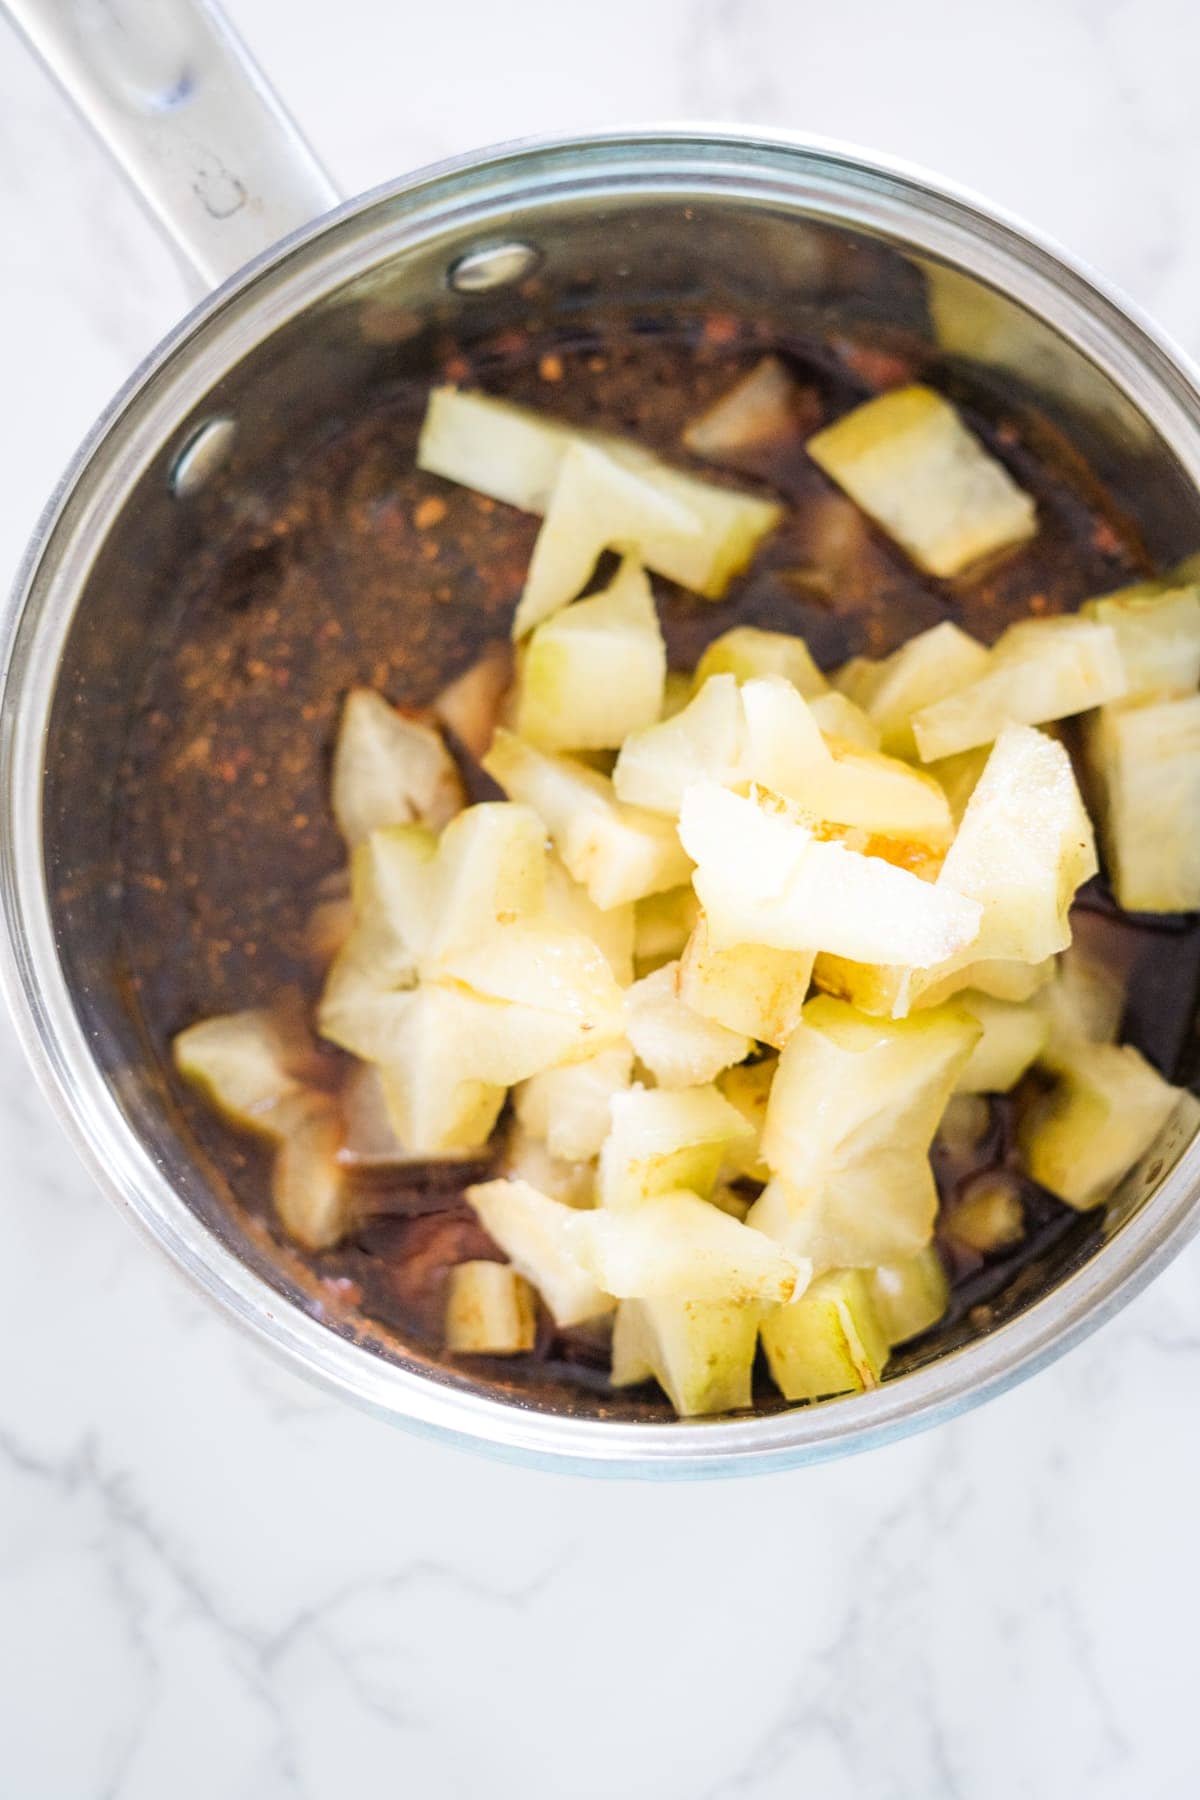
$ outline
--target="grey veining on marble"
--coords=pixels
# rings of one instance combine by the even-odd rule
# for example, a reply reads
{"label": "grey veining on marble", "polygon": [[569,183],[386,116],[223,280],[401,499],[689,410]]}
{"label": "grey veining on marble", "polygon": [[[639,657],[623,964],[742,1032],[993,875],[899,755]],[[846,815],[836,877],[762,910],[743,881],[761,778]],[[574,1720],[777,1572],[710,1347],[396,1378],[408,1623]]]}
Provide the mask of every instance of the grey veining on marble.
{"label": "grey veining on marble", "polygon": [[[279,1371],[206,1309],[92,1190],[30,1084],[6,1023],[0,1026],[0,1220],[0,1797],[9,1800],[325,1800],[327,1796],[587,1800],[1007,1800],[1174,1800],[1200,1791],[1193,1685],[1200,1433],[1200,1246],[1097,1338],[1033,1383],[952,1427],[865,1458],[759,1483],[672,1489],[548,1478],[463,1458],[353,1415]],[[230,9],[347,191],[484,140],[657,117],[726,117],[850,138],[939,168],[1024,214],[1100,266],[1192,347],[1200,349],[1200,112],[1194,100],[1200,17],[1188,0],[1020,0],[1001,8],[880,0],[612,0],[579,31],[547,0],[394,7],[231,0]],[[0,565],[8,577],[41,504],[90,418],[184,303],[176,264],[42,75],[0,35],[0,227],[3,233]]]}

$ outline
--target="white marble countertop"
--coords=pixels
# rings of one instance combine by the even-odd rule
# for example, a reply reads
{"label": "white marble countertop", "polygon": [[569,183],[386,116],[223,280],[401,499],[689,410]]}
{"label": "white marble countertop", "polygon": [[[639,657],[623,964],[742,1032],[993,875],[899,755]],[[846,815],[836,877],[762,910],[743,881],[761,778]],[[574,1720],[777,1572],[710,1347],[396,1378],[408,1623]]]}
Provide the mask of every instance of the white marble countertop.
{"label": "white marble countertop", "polygon": [[[0,1365],[0,1792],[14,1800],[280,1800],[550,1796],[584,1800],[774,1800],[804,1792],[828,1800],[1004,1800],[1016,1793],[1063,1800],[1168,1800],[1200,1792],[1200,1754],[1191,1710],[1200,1398],[1200,1247],[1121,1317],[1051,1372],[958,1424],[868,1457],[760,1482],[660,1489],[537,1476],[440,1449],[353,1414],[284,1374],[206,1309],[95,1193],[32,1086],[6,1023],[0,1026],[0,1206],[5,1246]],[[550,0],[450,0],[436,7],[231,0],[230,9],[347,192],[451,151],[529,131],[688,115],[800,127],[904,154],[976,186],[1074,246],[1200,351],[1200,112],[1194,100],[1200,16],[1186,0],[1017,0],[991,10],[942,0],[852,0],[824,9],[785,0],[610,0],[579,33]],[[2,381],[0,568],[6,581],[40,505],[92,415],[184,305],[177,265],[48,82],[0,27],[0,366]]]}

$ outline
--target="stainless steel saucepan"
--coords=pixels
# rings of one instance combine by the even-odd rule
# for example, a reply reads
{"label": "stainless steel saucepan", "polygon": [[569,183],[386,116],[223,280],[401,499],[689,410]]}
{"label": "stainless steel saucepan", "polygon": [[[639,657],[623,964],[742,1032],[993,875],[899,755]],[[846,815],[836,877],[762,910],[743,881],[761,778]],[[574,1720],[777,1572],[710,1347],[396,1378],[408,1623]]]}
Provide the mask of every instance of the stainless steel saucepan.
{"label": "stainless steel saucepan", "polygon": [[[1200,398],[1192,372],[1155,331],[1067,258],[969,196],[903,168],[827,144],[714,130],[665,129],[510,145],[426,169],[344,204],[216,12],[186,0],[11,0],[10,10],[189,261],[207,295],[136,373],[96,425],[47,509],[21,572],[4,635],[0,852],[7,992],[32,1063],[101,1187],[222,1308],[296,1368],[386,1417],[514,1458],[615,1474],[700,1475],[780,1468],[867,1446],[946,1417],[1002,1389],[1077,1341],[1154,1276],[1200,1221],[1200,1145],[1179,1119],[1118,1197],[1086,1251],[1044,1272],[985,1334],[906,1363],[877,1392],[827,1405],[713,1422],[654,1423],[610,1409],[566,1411],[465,1378],[330,1326],[280,1260],[222,1204],[127,1006],[115,949],[113,815],[120,757],[142,671],[161,638],[161,596],[195,548],[199,504],[208,523],[247,505],[281,453],[421,355],[427,327],[469,342],[519,315],[521,287],[536,268],[544,313],[599,292],[651,319],[700,296],[771,321],[809,311],[833,332],[894,309],[941,354],[1006,382],[1063,429],[1120,497],[1162,563],[1200,545]],[[381,343],[380,310],[416,325]]]}

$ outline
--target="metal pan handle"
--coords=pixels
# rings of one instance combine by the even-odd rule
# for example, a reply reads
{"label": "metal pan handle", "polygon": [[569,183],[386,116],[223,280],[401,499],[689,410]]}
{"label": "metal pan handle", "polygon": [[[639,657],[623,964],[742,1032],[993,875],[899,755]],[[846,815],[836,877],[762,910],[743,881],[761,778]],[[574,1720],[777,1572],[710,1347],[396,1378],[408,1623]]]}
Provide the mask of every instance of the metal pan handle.
{"label": "metal pan handle", "polygon": [[205,289],[217,285],[282,236],[326,212],[338,200],[338,192],[216,5],[209,0],[2,0],[6,10],[114,158]]}

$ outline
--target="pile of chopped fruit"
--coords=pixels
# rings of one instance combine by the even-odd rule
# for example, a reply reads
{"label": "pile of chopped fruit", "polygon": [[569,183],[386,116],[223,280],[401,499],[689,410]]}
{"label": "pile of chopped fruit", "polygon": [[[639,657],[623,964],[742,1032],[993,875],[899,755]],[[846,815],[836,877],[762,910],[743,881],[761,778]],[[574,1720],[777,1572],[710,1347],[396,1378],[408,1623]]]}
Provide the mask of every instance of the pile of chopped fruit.
{"label": "pile of chopped fruit", "polygon": [[[282,1230],[310,1252],[332,1248],[356,1225],[352,1163],[490,1157],[498,1174],[465,1190],[501,1260],[465,1260],[449,1273],[444,1344],[453,1354],[499,1356],[532,1350],[539,1319],[611,1327],[611,1381],[618,1387],[656,1379],[682,1415],[747,1408],[757,1350],[788,1401],[814,1400],[874,1386],[894,1349],[935,1325],[948,1303],[930,1145],[970,1133],[983,1096],[1012,1095],[1023,1172],[1073,1209],[1100,1206],[1153,1145],[1180,1097],[1133,1047],[1119,1045],[1122,978],[1072,935],[1070,904],[1099,867],[1088,798],[1119,907],[1158,914],[1200,909],[1200,587],[1188,569],[1086,603],[1077,615],[1018,620],[989,648],[947,620],[883,657],[821,673],[801,638],[742,625],[714,638],[693,671],[669,670],[650,575],[716,600],[781,518],[776,502],[669,466],[636,444],[572,428],[484,395],[445,388],[432,393],[418,453],[421,469],[544,518],[513,621],[515,660],[491,654],[419,718],[363,688],[348,695],[333,764],[331,807],[350,851],[349,896],[327,898],[313,926],[330,959],[315,1029],[350,1059],[338,1093],[315,1077],[312,1037],[278,1012],[247,1012],[195,1023],[175,1040],[176,1064],[231,1124],[274,1145],[273,1200]],[[912,385],[872,399],[808,439],[808,455],[921,570],[940,579],[1013,551],[1037,534],[1036,506],[942,396]],[[718,464],[774,430],[789,404],[787,371],[769,357],[685,434],[691,456]],[[1021,1207],[1010,1188],[975,1187],[951,1223],[963,1243],[983,1254],[1022,1237]],[[502,798],[466,805],[465,767],[481,765]]]}

